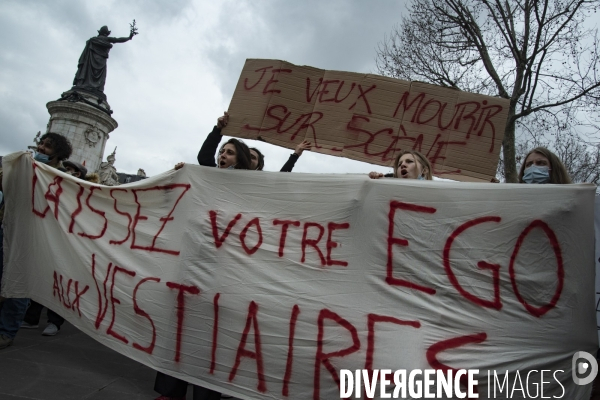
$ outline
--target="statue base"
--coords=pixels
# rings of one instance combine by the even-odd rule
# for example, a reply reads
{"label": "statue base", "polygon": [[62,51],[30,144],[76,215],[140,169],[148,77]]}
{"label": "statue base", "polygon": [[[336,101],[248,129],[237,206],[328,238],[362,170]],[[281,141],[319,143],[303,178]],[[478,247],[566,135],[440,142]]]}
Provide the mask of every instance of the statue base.
{"label": "statue base", "polygon": [[[66,99],[48,102],[46,106],[50,115],[50,119],[47,126],[46,132],[53,132],[61,134],[70,140],[73,150],[70,160],[81,163],[86,166],[89,172],[98,171],[110,132],[117,128],[118,124],[102,106],[106,105],[110,109],[105,100],[94,97],[86,102],[78,101],[65,101]],[[95,102],[95,105],[89,105],[88,101]],[[71,92],[80,92],[72,90],[62,94],[67,94]],[[79,95],[86,96],[84,93]]]}
{"label": "statue base", "polygon": [[72,89],[61,94],[61,98],[56,101],[82,102],[110,115],[113,113],[107,101],[106,95],[103,92],[90,88],[74,86]]}

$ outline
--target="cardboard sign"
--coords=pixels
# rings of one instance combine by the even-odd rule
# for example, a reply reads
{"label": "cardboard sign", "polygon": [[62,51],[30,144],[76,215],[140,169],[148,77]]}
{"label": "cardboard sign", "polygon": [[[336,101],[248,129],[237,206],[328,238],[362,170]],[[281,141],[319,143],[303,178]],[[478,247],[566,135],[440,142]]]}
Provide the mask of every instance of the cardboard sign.
{"label": "cardboard sign", "polygon": [[230,118],[229,123],[222,133],[234,137],[257,139],[292,149],[305,138],[313,143],[312,151],[391,167],[399,151],[416,149],[430,160],[436,176],[464,181],[488,181],[495,176],[508,110],[509,100],[474,94],[418,82],[410,82],[376,75],[322,70],[305,66],[298,66],[279,60],[247,59],[229,107]]}
{"label": "cardboard sign", "polygon": [[[7,205],[4,223],[5,270],[2,285],[3,296],[30,297],[59,313],[81,330],[120,353],[172,376],[245,399],[337,399],[342,369],[439,370],[477,369],[479,398],[512,398],[541,386],[544,398],[589,399],[591,386],[573,383],[571,359],[578,350],[593,353],[597,348],[594,297],[594,185],[522,185],[369,179],[365,177],[224,170],[190,165],[132,184],[113,187],[93,185],[32,161],[22,152],[4,157],[4,190]],[[494,383],[494,372],[500,380],[509,372],[502,396]],[[486,395],[495,387],[496,396]]]}

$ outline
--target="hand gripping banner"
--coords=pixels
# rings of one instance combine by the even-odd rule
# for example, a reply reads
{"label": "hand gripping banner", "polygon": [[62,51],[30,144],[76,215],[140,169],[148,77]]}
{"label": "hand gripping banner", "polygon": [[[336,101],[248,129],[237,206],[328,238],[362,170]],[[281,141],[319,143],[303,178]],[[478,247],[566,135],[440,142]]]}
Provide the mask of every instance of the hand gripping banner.
{"label": "hand gripping banner", "polygon": [[530,185],[412,181],[393,179],[370,180],[365,176],[272,173],[215,169],[190,165],[133,184],[111,187],[90,184],[33,161],[26,153],[16,153],[3,158],[5,265],[1,294],[11,297],[29,297],[53,309],[82,331],[107,346],[150,367],[176,377],[246,399],[339,399],[342,370],[478,370],[478,398],[519,398],[539,394],[568,399],[588,399],[592,385],[579,385],[572,379],[572,356],[577,352],[595,353],[597,346],[594,300],[594,234],[593,225],[594,185]]}

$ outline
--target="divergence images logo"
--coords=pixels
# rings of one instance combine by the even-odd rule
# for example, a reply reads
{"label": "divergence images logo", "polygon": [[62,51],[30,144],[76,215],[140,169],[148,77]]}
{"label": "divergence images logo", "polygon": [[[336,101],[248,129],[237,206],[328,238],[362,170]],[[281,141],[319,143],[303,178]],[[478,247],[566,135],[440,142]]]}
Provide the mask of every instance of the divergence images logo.
{"label": "divergence images logo", "polygon": [[594,356],[588,353],[583,351],[579,351],[574,354],[572,358],[572,377],[575,384],[580,385],[586,385],[592,382],[598,373],[598,364]]}

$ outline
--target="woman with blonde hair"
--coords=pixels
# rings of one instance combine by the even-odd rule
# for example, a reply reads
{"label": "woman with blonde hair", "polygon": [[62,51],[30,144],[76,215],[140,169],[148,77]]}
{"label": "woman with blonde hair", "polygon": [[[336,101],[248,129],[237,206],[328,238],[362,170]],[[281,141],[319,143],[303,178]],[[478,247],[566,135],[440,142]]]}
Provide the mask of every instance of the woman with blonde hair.
{"label": "woman with blonde hair", "polygon": [[[432,168],[428,159],[419,152],[415,150],[406,150],[400,152],[396,157],[394,163],[394,171],[393,178],[427,180],[432,180]],[[384,177],[384,174],[376,172],[371,172],[368,176],[372,179],[378,179]]]}
{"label": "woman with blonde hair", "polygon": [[519,183],[532,183],[543,184],[547,183],[556,184],[568,184],[572,183],[571,179],[565,167],[556,154],[544,147],[537,147],[530,151],[525,158],[525,160],[521,166],[518,178]]}

